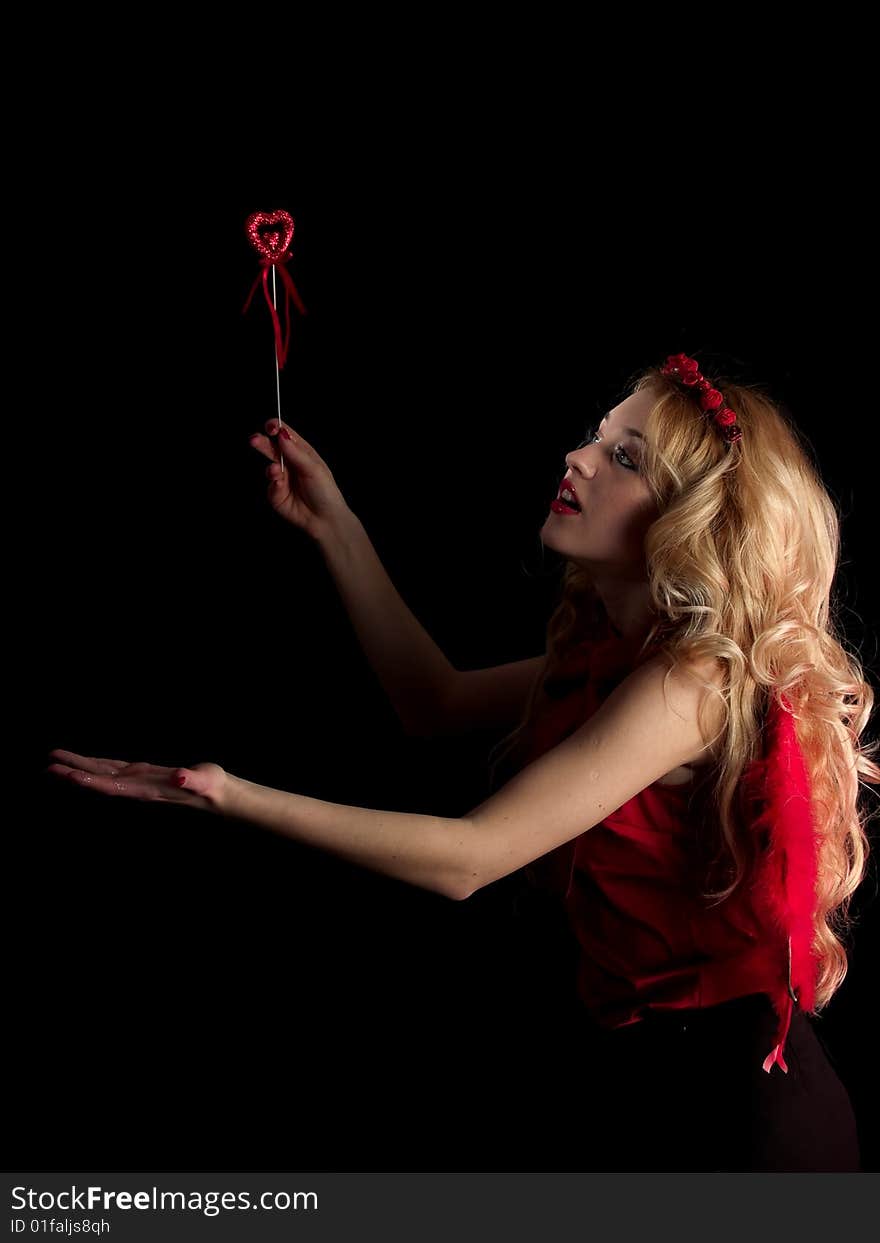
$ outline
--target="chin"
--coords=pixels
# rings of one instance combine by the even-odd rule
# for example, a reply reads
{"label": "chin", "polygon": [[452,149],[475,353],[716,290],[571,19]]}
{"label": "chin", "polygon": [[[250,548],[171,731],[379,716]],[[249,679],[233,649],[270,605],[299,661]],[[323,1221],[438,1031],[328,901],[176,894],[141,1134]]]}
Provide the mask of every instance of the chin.
{"label": "chin", "polygon": [[550,517],[546,519],[539,531],[539,538],[547,547],[554,548],[558,545],[564,546],[572,541],[566,541],[564,534],[559,528],[564,519],[560,519],[551,513]]}

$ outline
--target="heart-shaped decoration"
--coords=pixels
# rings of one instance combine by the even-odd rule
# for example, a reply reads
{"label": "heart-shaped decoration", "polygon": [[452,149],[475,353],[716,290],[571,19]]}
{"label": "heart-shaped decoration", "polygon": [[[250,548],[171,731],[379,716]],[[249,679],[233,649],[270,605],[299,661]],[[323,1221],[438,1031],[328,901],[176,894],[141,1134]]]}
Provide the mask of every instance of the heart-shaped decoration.
{"label": "heart-shaped decoration", "polygon": [[254,212],[248,218],[246,224],[247,236],[258,253],[271,261],[279,260],[284,256],[291,243],[294,231],[294,222],[289,213],[283,210],[278,210],[270,213]]}

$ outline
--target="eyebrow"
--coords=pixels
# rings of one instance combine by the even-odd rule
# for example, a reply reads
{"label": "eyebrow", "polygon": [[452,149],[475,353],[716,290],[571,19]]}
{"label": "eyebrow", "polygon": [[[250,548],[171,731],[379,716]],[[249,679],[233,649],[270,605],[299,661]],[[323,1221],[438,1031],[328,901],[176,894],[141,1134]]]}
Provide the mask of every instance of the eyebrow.
{"label": "eyebrow", "polygon": [[[636,429],[628,427],[622,428],[623,432],[634,436],[637,438],[644,440],[645,438],[643,434]],[[605,423],[608,417],[603,415],[603,419],[599,422]]]}

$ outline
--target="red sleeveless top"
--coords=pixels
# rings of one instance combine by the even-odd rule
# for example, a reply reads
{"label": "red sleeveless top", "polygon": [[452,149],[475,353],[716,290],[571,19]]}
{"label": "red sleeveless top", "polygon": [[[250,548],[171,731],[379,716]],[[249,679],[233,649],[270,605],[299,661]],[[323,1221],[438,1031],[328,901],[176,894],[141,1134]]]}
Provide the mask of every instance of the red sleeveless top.
{"label": "red sleeveless top", "polygon": [[[639,1022],[647,1010],[662,1011],[709,1006],[757,992],[767,992],[779,1019],[775,1047],[763,1063],[768,1073],[775,1060],[787,1071],[782,1053],[792,1011],[787,939],[757,916],[747,883],[720,905],[710,906],[698,893],[706,885],[705,852],[711,810],[697,793],[698,777],[685,785],[667,786],[657,783],[645,788],[590,829],[524,868],[531,883],[558,896],[579,946],[576,990],[592,1018],[602,1027],[615,1028]],[[616,634],[605,620],[600,634],[574,649],[559,676],[546,685],[529,733],[526,764],[553,747],[584,723],[630,671],[654,653],[650,650],[638,657],[639,643]]]}

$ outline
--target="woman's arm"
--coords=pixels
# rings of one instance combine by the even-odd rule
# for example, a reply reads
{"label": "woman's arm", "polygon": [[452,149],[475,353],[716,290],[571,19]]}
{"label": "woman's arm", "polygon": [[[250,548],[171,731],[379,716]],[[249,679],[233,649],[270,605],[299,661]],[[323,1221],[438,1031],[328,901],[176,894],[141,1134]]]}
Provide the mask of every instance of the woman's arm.
{"label": "woman's arm", "polygon": [[458,900],[507,875],[596,825],[646,786],[703,751],[707,743],[699,717],[701,703],[713,734],[721,725],[718,702],[706,694],[705,681],[720,687],[720,671],[712,661],[694,669],[696,680],[680,669],[669,674],[665,661],[658,657],[630,675],[574,734],[528,766],[492,796],[460,819],[382,811],[332,803],[259,785],[228,774],[215,800],[215,809],[326,850],[352,862]]}
{"label": "woman's arm", "polygon": [[467,826],[464,821],[413,812],[379,812],[367,807],[352,807],[256,784],[228,773],[213,803],[213,812],[247,821],[307,845],[317,846],[354,864],[456,900],[465,896]]}
{"label": "woman's arm", "polygon": [[455,668],[397,591],[360,520],[348,511],[323,528],[318,543],[362,649],[409,736],[448,736],[484,728],[511,728],[518,721],[544,657],[540,656],[483,669],[463,671]]}
{"label": "woman's arm", "polygon": [[468,826],[464,821],[425,814],[384,811],[334,803],[257,784],[228,773],[212,801],[212,810],[224,816],[234,817],[277,832],[296,841],[326,850],[352,863],[432,891],[457,901],[471,892],[466,882],[468,846]]}
{"label": "woman's arm", "polygon": [[321,848],[350,862],[457,900],[469,893],[466,859],[473,850],[465,821],[418,813],[402,813],[338,804],[249,782],[210,762],[179,768],[85,756],[65,750],[54,750],[47,773],[95,792],[111,796],[189,807],[253,823],[304,844]]}
{"label": "woman's arm", "polygon": [[[252,783],[211,764],[176,769],[80,756],[66,751],[55,752],[49,771],[106,794],[181,803],[247,821],[332,853],[348,861],[460,901],[595,826],[634,795],[670,771],[704,753],[723,725],[723,669],[713,661],[671,671],[659,656],[629,675],[582,726],[465,816],[457,819],[341,805]],[[708,694],[714,686],[720,699]]]}
{"label": "woman's arm", "polygon": [[455,678],[450,681],[434,731],[435,735],[461,734],[471,730],[497,728],[510,729],[520,720],[533,685],[547,658],[542,655],[486,668],[456,672]]}
{"label": "woman's arm", "polygon": [[419,735],[433,732],[441,717],[443,703],[452,684],[461,676],[404,601],[391,580],[360,520],[351,513],[339,517],[332,526],[328,526],[318,541],[328,570],[335,584],[361,646],[407,733]]}

